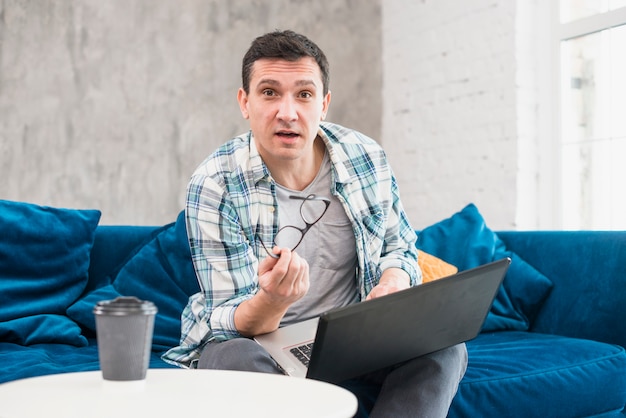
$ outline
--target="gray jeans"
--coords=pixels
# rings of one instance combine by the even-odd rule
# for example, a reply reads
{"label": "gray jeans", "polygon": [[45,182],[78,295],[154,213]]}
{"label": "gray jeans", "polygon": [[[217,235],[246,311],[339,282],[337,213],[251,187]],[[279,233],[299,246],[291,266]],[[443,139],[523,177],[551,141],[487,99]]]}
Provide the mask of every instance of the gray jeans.
{"label": "gray jeans", "polygon": [[[445,417],[467,367],[467,353],[465,344],[460,344],[406,362],[399,365],[378,371],[347,382],[343,386],[351,390],[356,383],[375,389],[379,394],[374,393],[375,401],[373,407],[362,401],[362,394],[355,392],[360,401],[359,413],[373,417],[426,417],[430,418]],[[246,338],[238,338],[224,342],[208,344],[203,351],[198,363],[198,368],[209,369],[249,371],[282,374],[281,370],[265,350],[254,341]]]}

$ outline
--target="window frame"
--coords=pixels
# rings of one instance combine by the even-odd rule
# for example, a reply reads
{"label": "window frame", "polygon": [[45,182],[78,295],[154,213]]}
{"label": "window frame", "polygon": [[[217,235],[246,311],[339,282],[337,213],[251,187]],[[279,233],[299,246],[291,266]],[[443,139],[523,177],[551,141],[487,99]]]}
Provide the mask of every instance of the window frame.
{"label": "window frame", "polygon": [[543,229],[564,229],[562,213],[562,197],[564,182],[562,175],[562,151],[561,124],[562,120],[561,97],[561,42],[609,29],[626,24],[626,6],[616,9],[564,23],[560,23],[560,0],[552,0],[550,6],[550,26],[549,41],[544,49],[538,51],[538,65],[541,69],[543,89],[540,87],[538,100],[544,110],[539,116],[538,124],[542,133],[541,137],[545,138],[540,147],[542,155],[539,168],[545,181],[540,181],[538,189],[539,207],[538,223],[537,227]]}

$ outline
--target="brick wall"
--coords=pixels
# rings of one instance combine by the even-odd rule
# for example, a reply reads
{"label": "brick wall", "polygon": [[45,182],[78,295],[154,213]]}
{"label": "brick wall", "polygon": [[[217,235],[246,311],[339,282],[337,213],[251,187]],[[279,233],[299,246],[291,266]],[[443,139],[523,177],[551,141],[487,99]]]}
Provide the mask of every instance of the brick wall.
{"label": "brick wall", "polygon": [[[415,228],[421,228],[449,216],[471,202],[475,203],[494,229],[516,228],[518,216],[518,194],[520,181],[525,195],[532,194],[536,170],[532,162],[536,157],[536,133],[531,126],[534,122],[536,102],[536,85],[532,54],[527,47],[520,53],[518,48],[534,29],[532,20],[525,18],[535,12],[535,2],[519,2],[507,0],[477,0],[465,1],[445,0],[412,2],[400,0],[383,1],[383,142],[398,178],[406,210]],[[520,174],[531,181],[520,180]]]}

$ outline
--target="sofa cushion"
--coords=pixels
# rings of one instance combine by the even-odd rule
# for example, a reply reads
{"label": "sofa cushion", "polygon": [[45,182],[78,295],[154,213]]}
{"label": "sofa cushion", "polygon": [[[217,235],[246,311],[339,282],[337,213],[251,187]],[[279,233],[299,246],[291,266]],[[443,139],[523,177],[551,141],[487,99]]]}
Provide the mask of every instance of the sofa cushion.
{"label": "sofa cushion", "polygon": [[102,300],[110,300],[121,295],[132,296],[151,301],[157,306],[158,310],[155,320],[153,343],[153,350],[161,351],[178,345],[180,336],[181,314],[186,305],[189,296],[199,291],[199,287],[192,264],[183,212],[181,212],[175,223],[170,224],[132,256],[113,279],[111,284],[95,290],[87,294],[67,310],[67,315],[91,333],[95,333],[95,319],[93,313],[94,304]]}
{"label": "sofa cushion", "polygon": [[160,226],[114,225],[100,225],[96,230],[89,268],[89,279],[84,294],[104,286],[111,284],[111,280],[115,278],[123,266],[142,248],[164,229],[169,228],[171,224]]}
{"label": "sofa cushion", "polygon": [[523,418],[535,416],[556,417],[605,416],[622,410],[626,396],[626,353],[623,347],[594,341],[544,334],[514,331],[481,334],[467,343],[469,362],[467,371],[450,408],[449,417],[518,417]]}
{"label": "sofa cushion", "polygon": [[439,258],[418,249],[418,264],[422,273],[422,283],[426,283],[445,277],[452,275],[458,272],[458,269],[454,266],[446,262]]}
{"label": "sofa cushion", "polygon": [[[51,340],[76,345],[84,345],[85,341],[73,332],[61,333],[56,332],[68,323],[63,318],[66,308],[78,298],[86,285],[90,254],[96,228],[101,215],[100,211],[53,208],[26,203],[0,200],[0,321],[2,325],[1,340],[9,342],[34,343]],[[24,335],[27,330],[33,335]]]}
{"label": "sofa cushion", "polygon": [[496,233],[489,229],[475,205],[470,204],[450,217],[426,228],[418,233],[417,247],[452,264],[462,271],[506,257],[512,258],[511,264],[483,326],[483,331],[506,330],[527,330],[552,287],[551,281],[516,254],[508,250]]}
{"label": "sofa cushion", "polygon": [[27,346],[37,344],[55,343],[66,344],[76,346],[87,346],[87,339],[81,333],[81,328],[66,316],[50,314],[42,314],[22,318],[18,318],[7,322],[0,322],[0,341],[11,342]]}

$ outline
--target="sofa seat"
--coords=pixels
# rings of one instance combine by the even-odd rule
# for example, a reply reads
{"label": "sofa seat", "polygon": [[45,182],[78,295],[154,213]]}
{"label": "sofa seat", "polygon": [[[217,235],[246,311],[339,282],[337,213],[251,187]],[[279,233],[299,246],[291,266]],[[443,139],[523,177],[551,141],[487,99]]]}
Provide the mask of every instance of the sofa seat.
{"label": "sofa seat", "polygon": [[[79,347],[63,344],[36,344],[29,346],[0,342],[0,364],[2,369],[0,375],[0,384],[9,381],[31,377],[70,372],[93,371],[100,370],[96,340],[91,338],[87,346]],[[151,352],[149,368],[167,368],[174,367],[162,361],[159,353]]]}
{"label": "sofa seat", "polygon": [[530,332],[504,331],[492,333],[484,333],[467,343],[469,362],[468,369],[450,409],[449,417],[476,417],[480,416],[507,417],[582,417],[619,416],[626,394],[626,375],[622,372],[626,367],[626,353],[624,347],[590,340]]}

